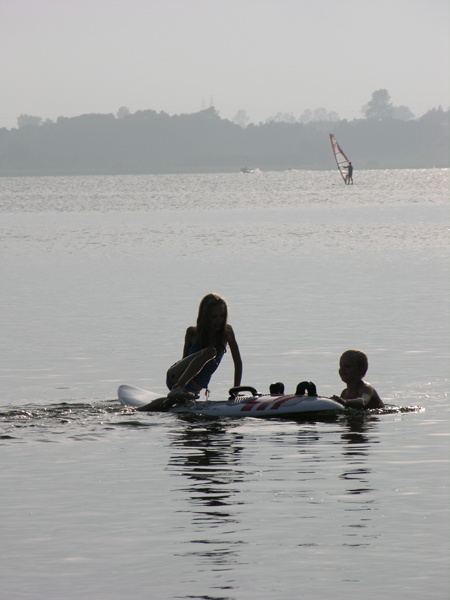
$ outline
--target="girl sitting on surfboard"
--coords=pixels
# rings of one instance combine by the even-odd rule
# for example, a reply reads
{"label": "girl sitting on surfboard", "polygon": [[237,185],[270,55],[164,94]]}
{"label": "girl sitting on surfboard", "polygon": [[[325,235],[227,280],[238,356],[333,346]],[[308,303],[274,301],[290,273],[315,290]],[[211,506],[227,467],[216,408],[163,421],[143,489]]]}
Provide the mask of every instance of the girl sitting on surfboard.
{"label": "girl sitting on surfboard", "polygon": [[239,349],[232,327],[227,322],[228,311],[226,301],[217,294],[212,293],[205,296],[200,302],[196,326],[189,326],[186,331],[182,359],[171,366],[167,372],[167,385],[170,391],[167,397],[169,401],[164,407],[168,408],[171,404],[171,400],[191,399],[197,397],[203,388],[208,394],[208,385],[211,377],[219,365],[228,345],[230,349],[234,364],[234,386],[240,386],[242,374],[242,362]]}

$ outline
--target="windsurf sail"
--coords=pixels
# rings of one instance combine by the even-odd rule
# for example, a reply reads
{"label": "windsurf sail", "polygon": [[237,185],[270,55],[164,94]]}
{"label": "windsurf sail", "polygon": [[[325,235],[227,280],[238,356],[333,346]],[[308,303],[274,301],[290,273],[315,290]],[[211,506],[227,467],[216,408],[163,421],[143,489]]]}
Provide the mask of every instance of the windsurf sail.
{"label": "windsurf sail", "polygon": [[340,147],[333,134],[329,134],[331,143],[337,166],[342,177],[345,183],[347,183],[348,173],[348,169],[350,162]]}

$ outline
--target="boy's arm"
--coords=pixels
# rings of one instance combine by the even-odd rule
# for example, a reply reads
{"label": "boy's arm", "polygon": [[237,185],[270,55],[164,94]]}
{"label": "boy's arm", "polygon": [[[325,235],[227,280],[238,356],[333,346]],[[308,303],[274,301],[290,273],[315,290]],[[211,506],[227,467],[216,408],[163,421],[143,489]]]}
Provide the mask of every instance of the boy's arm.
{"label": "boy's arm", "polygon": [[331,396],[331,400],[332,399],[337,402],[338,402],[344,406],[344,407],[347,406],[347,400],[346,395],[347,391],[346,387],[341,393],[341,395],[339,396],[335,395]]}
{"label": "boy's arm", "polygon": [[379,408],[383,408],[384,404],[376,391],[370,384],[364,383],[361,389],[361,393],[359,397],[355,398],[348,398],[348,392],[347,388],[343,390],[340,397],[332,396],[332,399],[343,404],[343,406],[355,408],[366,408],[369,404],[372,399],[376,400]]}
{"label": "boy's arm", "polygon": [[369,391],[363,391],[363,392],[360,397],[351,399],[347,399],[345,405],[346,406],[354,408],[365,408],[369,403],[371,399],[373,394]]}

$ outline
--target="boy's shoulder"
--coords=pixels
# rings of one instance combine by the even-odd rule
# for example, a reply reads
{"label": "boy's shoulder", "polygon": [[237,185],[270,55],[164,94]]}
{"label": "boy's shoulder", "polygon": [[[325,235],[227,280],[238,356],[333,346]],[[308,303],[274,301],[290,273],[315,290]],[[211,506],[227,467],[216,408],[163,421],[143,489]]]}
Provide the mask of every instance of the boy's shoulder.
{"label": "boy's shoulder", "polygon": [[384,404],[374,387],[369,383],[361,380],[356,387],[351,390],[350,391],[348,387],[343,390],[341,394],[341,398],[345,400],[354,400],[358,398],[362,398],[364,400],[365,408],[383,408]]}
{"label": "boy's shoulder", "polygon": [[361,381],[360,388],[362,392],[367,391],[374,392],[375,390],[375,388],[369,383],[365,381]]}
{"label": "boy's shoulder", "polygon": [[384,404],[375,388],[369,383],[363,381],[363,393],[370,394],[370,400],[368,404],[367,403],[367,408],[384,408]]}
{"label": "boy's shoulder", "polygon": [[373,388],[368,384],[362,380],[355,384],[350,386],[350,390],[348,385],[342,392],[341,395],[342,398],[348,400],[362,397],[363,393],[370,393]]}

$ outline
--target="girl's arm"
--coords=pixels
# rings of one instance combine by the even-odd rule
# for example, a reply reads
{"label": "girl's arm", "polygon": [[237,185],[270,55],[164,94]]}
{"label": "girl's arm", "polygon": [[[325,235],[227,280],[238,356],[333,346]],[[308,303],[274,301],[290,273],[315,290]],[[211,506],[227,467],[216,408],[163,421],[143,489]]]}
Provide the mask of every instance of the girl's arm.
{"label": "girl's arm", "polygon": [[239,386],[241,383],[243,367],[242,361],[238,345],[232,327],[228,324],[227,331],[227,342],[229,346],[232,356],[234,364],[234,386]]}

